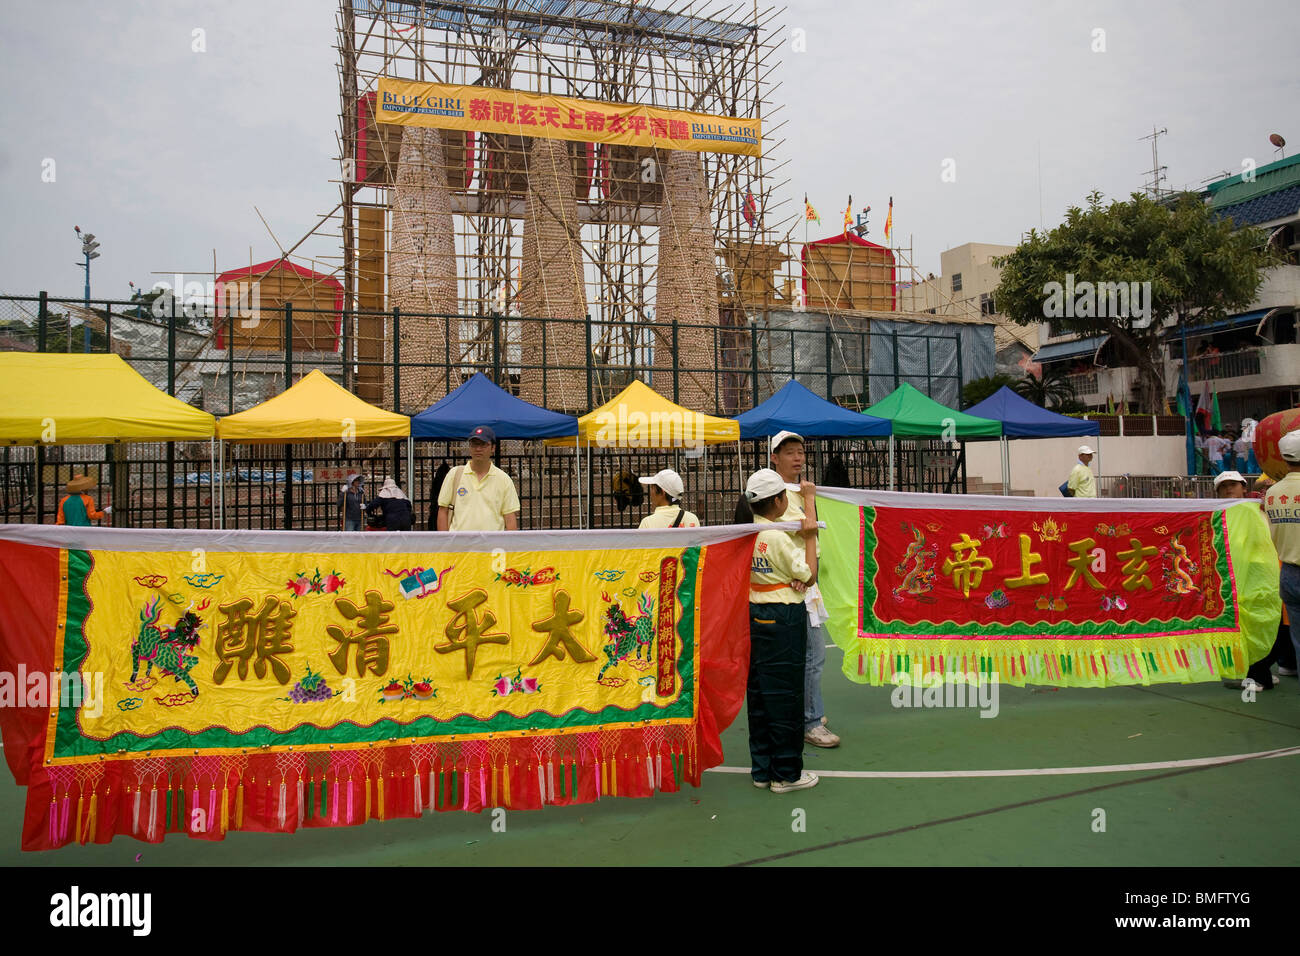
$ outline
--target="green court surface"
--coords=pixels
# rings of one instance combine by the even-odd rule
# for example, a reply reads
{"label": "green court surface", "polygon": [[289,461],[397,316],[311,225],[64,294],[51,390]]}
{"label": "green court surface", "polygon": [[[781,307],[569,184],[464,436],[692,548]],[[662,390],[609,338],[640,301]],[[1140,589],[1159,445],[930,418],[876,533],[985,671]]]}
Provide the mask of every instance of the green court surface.
{"label": "green court surface", "polygon": [[[7,774],[0,788],[0,864],[29,866],[418,865],[493,866],[566,865],[953,865],[1138,866],[1297,865],[1300,847],[1292,837],[1300,768],[1300,690],[1293,676],[1252,702],[1216,683],[1093,690],[1000,687],[998,717],[981,719],[977,710],[893,708],[889,689],[853,686],[837,670],[842,654],[830,649],[823,688],[830,725],[845,741],[837,750],[805,749],[809,769],[858,776],[826,776],[815,789],[779,795],[754,789],[746,772],[705,773],[702,787],[645,799],[607,799],[586,805],[504,813],[504,832],[494,832],[492,814],[442,813],[348,828],[304,830],[292,835],[233,833],[220,843],[171,835],[158,846],[120,837],[110,844],[25,854],[18,849],[24,793]],[[748,768],[744,710],[723,737],[727,768]],[[906,777],[901,772],[1038,770],[1091,767],[1080,773]],[[1219,757],[1213,765],[1180,763]]]}

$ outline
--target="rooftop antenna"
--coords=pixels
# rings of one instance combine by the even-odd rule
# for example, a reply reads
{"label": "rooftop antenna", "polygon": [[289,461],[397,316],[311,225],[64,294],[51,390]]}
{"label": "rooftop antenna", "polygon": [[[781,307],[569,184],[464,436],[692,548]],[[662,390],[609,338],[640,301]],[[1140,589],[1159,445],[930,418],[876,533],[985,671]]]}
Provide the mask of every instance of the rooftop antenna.
{"label": "rooftop antenna", "polygon": [[1144,174],[1152,177],[1151,182],[1145,186],[1151,193],[1154,198],[1159,199],[1161,194],[1161,181],[1166,178],[1164,174],[1168,168],[1159,164],[1158,157],[1158,137],[1169,133],[1165,127],[1157,131],[1153,125],[1152,135],[1141,137],[1139,141],[1150,139],[1152,144],[1153,167]]}

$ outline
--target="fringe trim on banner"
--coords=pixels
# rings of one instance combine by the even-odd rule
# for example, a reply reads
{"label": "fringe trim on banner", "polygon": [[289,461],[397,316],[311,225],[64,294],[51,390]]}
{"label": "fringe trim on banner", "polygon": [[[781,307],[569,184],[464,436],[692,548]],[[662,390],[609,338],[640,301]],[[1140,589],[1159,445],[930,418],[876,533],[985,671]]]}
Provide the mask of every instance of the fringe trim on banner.
{"label": "fringe trim on banner", "polygon": [[[701,784],[695,727],[686,725],[631,728],[549,738],[508,738],[485,743],[477,741],[337,749],[312,755],[313,762],[288,767],[273,754],[241,754],[220,773],[197,761],[213,761],[212,756],[168,757],[170,770],[153,776],[146,759],[95,761],[95,777],[77,779],[81,764],[39,769],[31,783],[48,783],[49,795],[33,803],[30,794],[26,811],[30,849],[49,849],[75,842],[105,842],[120,833],[153,843],[174,832],[218,841],[231,831],[293,832],[299,828],[355,825],[371,819],[418,818],[428,811],[481,811],[498,807],[528,809],[587,802],[611,796],[643,797]],[[206,812],[205,826],[193,824]]]}
{"label": "fringe trim on banner", "polygon": [[977,639],[859,638],[844,659],[843,672],[853,681],[882,687],[942,680],[951,683],[961,674],[966,684],[994,681],[1017,686],[1036,685],[1087,687],[1204,681],[1244,677],[1248,667],[1243,636],[1237,632],[1103,639],[1010,639],[1003,641],[982,641]]}

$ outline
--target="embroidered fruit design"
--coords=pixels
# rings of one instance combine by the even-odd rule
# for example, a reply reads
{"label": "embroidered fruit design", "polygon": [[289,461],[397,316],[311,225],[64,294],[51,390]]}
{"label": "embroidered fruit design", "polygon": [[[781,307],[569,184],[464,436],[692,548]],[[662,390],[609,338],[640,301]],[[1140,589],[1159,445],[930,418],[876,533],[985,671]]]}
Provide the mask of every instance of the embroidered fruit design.
{"label": "embroidered fruit design", "polygon": [[402,683],[394,681],[387,685],[382,692],[383,700],[389,702],[402,700],[405,695],[405,689]]}
{"label": "embroidered fruit design", "polygon": [[435,696],[435,691],[432,685],[428,682],[419,682],[414,684],[412,690],[416,699],[421,700],[427,700]]}
{"label": "embroidered fruit design", "polygon": [[293,686],[287,699],[296,703],[303,703],[326,700],[336,696],[337,692],[330,689],[322,675],[313,671],[308,664],[306,675]]}
{"label": "embroidered fruit design", "polygon": [[311,580],[301,576],[296,579],[287,582],[288,589],[291,590],[295,597],[302,597],[312,592],[313,587]]}

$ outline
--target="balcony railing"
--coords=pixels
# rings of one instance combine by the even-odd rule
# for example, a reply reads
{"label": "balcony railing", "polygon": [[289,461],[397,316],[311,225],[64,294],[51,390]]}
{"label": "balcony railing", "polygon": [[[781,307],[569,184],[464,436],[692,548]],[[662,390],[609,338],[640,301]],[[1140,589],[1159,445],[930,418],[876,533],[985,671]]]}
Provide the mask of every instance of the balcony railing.
{"label": "balcony railing", "polygon": [[1076,397],[1087,394],[1094,394],[1098,392],[1098,375],[1096,371],[1092,372],[1071,374],[1065,376],[1066,380],[1070,385]]}
{"label": "balcony railing", "polygon": [[1250,348],[1242,350],[1212,355],[1193,356],[1188,366],[1189,381],[1219,380],[1236,377],[1261,374],[1262,364],[1262,348]]}

